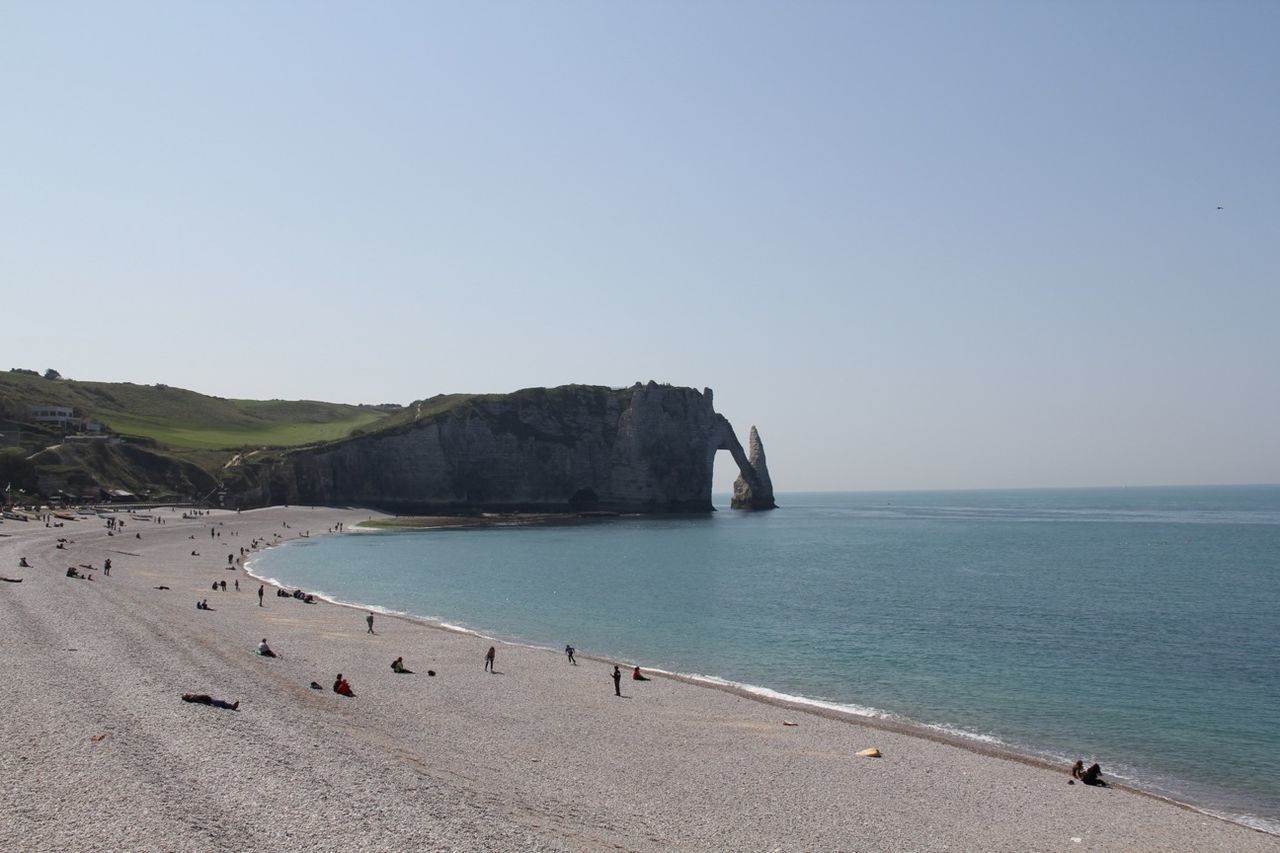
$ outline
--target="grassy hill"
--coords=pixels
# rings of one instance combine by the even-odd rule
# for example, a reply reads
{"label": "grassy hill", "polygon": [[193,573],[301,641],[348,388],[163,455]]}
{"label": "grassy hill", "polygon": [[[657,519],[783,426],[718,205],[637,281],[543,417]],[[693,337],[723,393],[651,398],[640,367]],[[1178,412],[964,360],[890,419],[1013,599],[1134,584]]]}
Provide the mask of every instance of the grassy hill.
{"label": "grassy hill", "polygon": [[[226,462],[243,449],[281,449],[342,439],[359,430],[372,430],[404,411],[398,406],[358,406],[314,401],[254,400],[227,399],[166,386],[48,379],[27,372],[0,372],[0,419],[25,424],[23,446],[0,449],[0,469],[21,493],[35,500],[37,491],[95,495],[98,488],[121,488],[149,498],[202,499],[219,486]],[[127,441],[122,443],[64,441],[58,428],[31,424],[31,408],[44,406],[71,407],[77,417],[100,422]]]}
{"label": "grassy hill", "polygon": [[163,448],[204,450],[294,446],[343,438],[355,430],[373,428],[400,408],[361,406],[313,401],[267,401],[226,399],[162,385],[145,386],[128,383],[110,383],[47,379],[22,373],[0,373],[0,417],[28,422],[30,407],[48,404],[73,407],[77,415],[101,422],[120,435],[150,439]]}

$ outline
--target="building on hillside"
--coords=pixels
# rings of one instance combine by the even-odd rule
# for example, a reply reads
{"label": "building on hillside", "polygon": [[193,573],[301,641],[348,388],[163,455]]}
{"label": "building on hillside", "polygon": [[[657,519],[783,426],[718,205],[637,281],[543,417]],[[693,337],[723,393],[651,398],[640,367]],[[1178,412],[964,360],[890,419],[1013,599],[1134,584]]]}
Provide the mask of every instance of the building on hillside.
{"label": "building on hillside", "polygon": [[78,430],[82,428],[83,420],[74,415],[74,410],[70,407],[58,406],[49,404],[31,407],[30,412],[31,419],[37,423],[50,424],[59,427],[65,431]]}

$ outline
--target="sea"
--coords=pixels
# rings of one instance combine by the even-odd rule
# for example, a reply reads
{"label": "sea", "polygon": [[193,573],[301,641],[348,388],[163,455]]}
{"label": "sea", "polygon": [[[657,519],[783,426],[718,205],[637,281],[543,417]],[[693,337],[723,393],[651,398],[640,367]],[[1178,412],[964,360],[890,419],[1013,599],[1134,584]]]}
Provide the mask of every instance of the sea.
{"label": "sea", "polygon": [[490,637],[558,650],[570,643],[583,653],[866,716],[882,717],[1056,762],[1066,770],[1074,759],[1101,763],[1105,776],[1274,834],[1280,834],[1280,486],[1191,487],[780,494],[774,512],[729,511],[727,496],[715,496],[720,511],[693,517],[624,517],[573,524],[400,531],[302,539],[254,556],[252,573],[329,599],[469,630]]}

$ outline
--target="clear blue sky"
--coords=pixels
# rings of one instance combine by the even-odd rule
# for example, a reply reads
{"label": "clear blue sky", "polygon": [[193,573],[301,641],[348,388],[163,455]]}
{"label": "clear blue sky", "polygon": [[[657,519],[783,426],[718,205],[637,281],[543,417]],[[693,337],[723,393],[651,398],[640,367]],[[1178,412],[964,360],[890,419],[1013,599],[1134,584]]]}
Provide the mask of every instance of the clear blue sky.
{"label": "clear blue sky", "polygon": [[[447,391],[491,392],[572,382],[624,385],[648,379],[715,389],[717,405],[742,436],[759,425],[778,490],[1280,482],[1280,3],[1262,2],[738,3],[3,3],[0,7],[0,265],[3,368],[55,368],[71,378],[171,384],[221,396],[402,403]],[[718,464],[717,487],[726,488],[734,473],[727,457]]]}

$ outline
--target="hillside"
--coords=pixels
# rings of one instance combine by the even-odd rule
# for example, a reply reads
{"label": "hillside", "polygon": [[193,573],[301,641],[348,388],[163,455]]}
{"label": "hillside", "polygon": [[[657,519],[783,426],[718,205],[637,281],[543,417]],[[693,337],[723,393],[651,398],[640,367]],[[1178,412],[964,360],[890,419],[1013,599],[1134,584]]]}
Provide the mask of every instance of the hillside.
{"label": "hillside", "polygon": [[226,399],[163,385],[148,386],[63,379],[53,380],[9,371],[0,375],[0,418],[21,422],[28,421],[32,406],[53,405],[74,407],[77,416],[100,422],[121,436],[144,438],[170,449],[236,449],[265,446],[282,447],[334,440],[373,426],[399,408],[360,406],[313,401],[255,400]]}
{"label": "hillside", "polygon": [[[255,400],[227,399],[163,385],[144,385],[53,379],[14,371],[0,373],[0,420],[22,425],[21,445],[16,447],[11,430],[7,447],[0,447],[0,467],[14,487],[33,498],[37,492],[47,497],[62,492],[94,498],[100,489],[122,489],[154,498],[202,498],[219,486],[225,464],[245,449],[284,448],[329,442],[374,428],[403,411],[398,405],[360,406],[315,401]],[[60,426],[33,423],[33,407],[68,406],[77,418],[98,422],[124,441],[64,441]]]}

